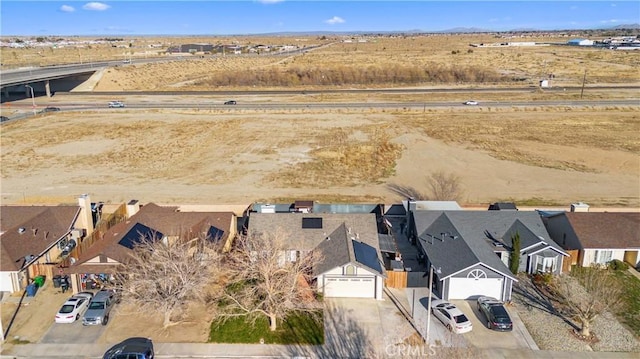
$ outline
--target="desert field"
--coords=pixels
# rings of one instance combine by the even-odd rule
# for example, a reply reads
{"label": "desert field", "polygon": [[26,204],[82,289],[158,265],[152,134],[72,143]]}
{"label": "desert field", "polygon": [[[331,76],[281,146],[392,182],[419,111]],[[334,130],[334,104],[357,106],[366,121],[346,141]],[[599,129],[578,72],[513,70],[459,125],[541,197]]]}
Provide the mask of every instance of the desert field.
{"label": "desert field", "polygon": [[[80,193],[90,193],[95,200],[114,204],[136,198],[142,202],[228,204],[312,199],[323,202],[397,202],[403,199],[402,188],[428,193],[428,176],[439,171],[459,177],[463,191],[460,203],[479,206],[495,201],[514,201],[520,205],[565,207],[580,200],[594,206],[640,207],[640,117],[637,106],[588,106],[464,107],[409,109],[354,109],[254,110],[238,108],[197,109],[198,95],[177,97],[192,99],[195,109],[146,109],[61,111],[1,125],[2,154],[2,203],[72,203]],[[436,94],[424,100],[424,95],[355,95],[323,94],[282,99],[246,94],[241,100],[259,102],[396,102],[435,101],[467,101],[470,95],[481,101],[578,99],[580,92],[547,92],[536,88],[539,80],[553,74],[552,86],[632,86],[640,85],[640,51],[621,51],[563,46],[476,48],[468,44],[505,41],[486,35],[372,38],[364,42],[345,43],[338,39],[250,39],[255,43],[301,43],[323,47],[291,56],[219,56],[108,68],[81,90],[83,97],[61,95],[39,101],[58,106],[107,91],[212,91],[266,89],[326,89],[406,87],[441,88],[532,87],[532,91],[521,94],[481,93]],[[585,91],[584,100],[620,98],[638,100],[637,90]],[[95,49],[95,56],[119,56],[119,48]],[[511,39],[511,41],[567,42],[567,38]],[[241,43],[247,39],[212,39],[212,43]],[[4,111],[18,107],[30,100],[2,106]],[[131,101],[159,101],[129,94]],[[186,42],[208,42],[204,39],[180,39]],[[162,43],[168,39],[146,40]],[[19,60],[21,55],[5,57]]]}

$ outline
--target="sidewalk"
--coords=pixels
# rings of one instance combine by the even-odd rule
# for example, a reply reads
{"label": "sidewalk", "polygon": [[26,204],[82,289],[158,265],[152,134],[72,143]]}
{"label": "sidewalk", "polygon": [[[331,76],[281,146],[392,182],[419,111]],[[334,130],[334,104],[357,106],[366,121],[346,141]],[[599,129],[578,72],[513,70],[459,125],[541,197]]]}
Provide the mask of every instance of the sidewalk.
{"label": "sidewalk", "polygon": [[[309,357],[307,352],[313,352],[313,347],[307,347],[305,351],[295,346],[275,345],[218,344],[163,343],[155,344],[156,352],[156,358],[287,358],[321,358],[316,355]],[[70,359],[91,358],[102,358],[105,348],[90,344],[70,344],[66,345],[46,344],[26,344],[17,346],[17,351],[15,355],[0,355],[0,359],[54,359],[65,358]],[[512,358],[529,359],[573,359],[578,357],[585,359],[634,359],[638,358],[638,353],[602,352],[575,352],[541,351],[521,349],[485,349],[478,352],[480,357],[490,359],[508,359]],[[389,358],[395,358],[391,354]]]}

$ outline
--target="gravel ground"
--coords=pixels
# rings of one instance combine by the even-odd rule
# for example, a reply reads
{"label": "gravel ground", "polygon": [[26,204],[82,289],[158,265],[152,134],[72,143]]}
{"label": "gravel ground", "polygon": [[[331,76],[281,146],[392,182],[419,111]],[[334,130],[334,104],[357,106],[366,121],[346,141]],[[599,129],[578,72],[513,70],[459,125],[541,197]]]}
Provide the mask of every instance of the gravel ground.
{"label": "gravel ground", "polygon": [[598,317],[592,324],[592,331],[599,340],[593,344],[576,338],[573,334],[573,327],[560,316],[553,314],[554,310],[551,305],[542,294],[538,292],[529,279],[525,276],[519,276],[519,282],[514,284],[513,295],[514,306],[529,332],[541,350],[564,351],[640,352],[640,341],[622,325],[618,322],[612,314],[606,313]]}

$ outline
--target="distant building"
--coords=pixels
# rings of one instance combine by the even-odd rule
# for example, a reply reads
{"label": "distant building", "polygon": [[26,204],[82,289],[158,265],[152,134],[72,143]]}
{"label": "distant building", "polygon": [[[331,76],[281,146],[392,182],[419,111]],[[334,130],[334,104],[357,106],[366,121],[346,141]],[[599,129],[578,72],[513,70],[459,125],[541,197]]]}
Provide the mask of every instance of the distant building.
{"label": "distant building", "polygon": [[568,45],[577,46],[592,46],[594,45],[594,41],[593,40],[583,39],[572,39],[567,42]]}

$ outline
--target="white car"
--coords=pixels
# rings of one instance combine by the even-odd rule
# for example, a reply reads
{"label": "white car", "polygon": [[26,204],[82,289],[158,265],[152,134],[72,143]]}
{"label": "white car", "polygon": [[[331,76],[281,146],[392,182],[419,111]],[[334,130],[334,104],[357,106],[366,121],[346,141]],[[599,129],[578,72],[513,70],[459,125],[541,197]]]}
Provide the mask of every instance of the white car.
{"label": "white car", "polygon": [[89,292],[80,292],[73,296],[68,299],[62,306],[58,312],[55,316],[55,323],[72,323],[79,319],[86,311],[88,307],[89,303],[93,296],[93,294]]}
{"label": "white car", "polygon": [[121,101],[110,101],[108,105],[109,108],[124,108],[125,106],[123,102]]}
{"label": "white car", "polygon": [[472,100],[464,102],[465,105],[470,105],[474,106],[478,105],[478,101]]}
{"label": "white car", "polygon": [[444,300],[433,300],[431,309],[434,316],[438,318],[451,332],[459,334],[470,332],[472,329],[472,323],[463,312],[454,305]]}

